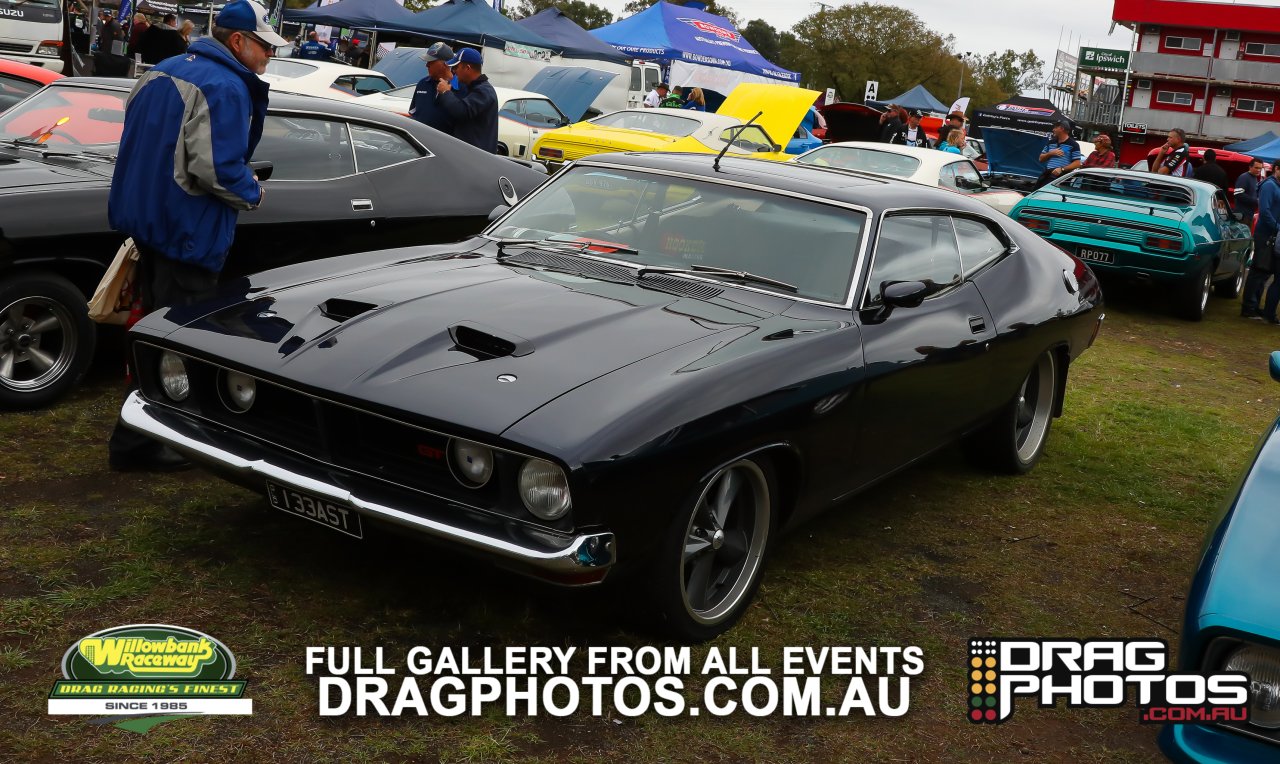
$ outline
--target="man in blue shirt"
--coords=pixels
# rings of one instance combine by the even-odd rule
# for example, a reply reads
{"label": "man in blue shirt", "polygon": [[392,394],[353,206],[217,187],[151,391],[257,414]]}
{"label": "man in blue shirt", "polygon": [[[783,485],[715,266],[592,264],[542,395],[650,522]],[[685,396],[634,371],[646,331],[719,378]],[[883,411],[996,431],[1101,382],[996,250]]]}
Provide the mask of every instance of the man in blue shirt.
{"label": "man in blue shirt", "polygon": [[1044,170],[1037,180],[1036,189],[1063,175],[1070,173],[1081,166],[1083,157],[1078,143],[1069,134],[1070,125],[1064,121],[1055,124],[1048,142],[1039,156],[1039,162],[1044,165]]}
{"label": "man in blue shirt", "polygon": [[301,45],[297,54],[297,58],[326,61],[330,60],[330,50],[318,42],[318,37],[317,32],[313,31],[309,33],[307,41]]}
{"label": "man in blue shirt", "polygon": [[1242,316],[1260,319],[1272,324],[1280,324],[1277,318],[1277,308],[1280,304],[1280,279],[1272,279],[1262,311],[1258,313],[1258,303],[1267,280],[1273,277],[1275,268],[1275,239],[1280,227],[1280,182],[1272,175],[1258,185],[1259,215],[1254,234],[1254,247],[1253,260],[1245,286],[1242,307]]}
{"label": "man in blue shirt", "polygon": [[431,45],[421,57],[426,63],[428,75],[417,84],[409,109],[410,116],[421,123],[452,136],[454,123],[451,116],[437,102],[437,85],[441,82],[449,82],[455,91],[458,87],[447,63],[456,55],[453,49],[442,41]]}
{"label": "man in blue shirt", "polygon": [[442,81],[437,84],[437,105],[448,113],[454,122],[453,136],[458,139],[490,153],[496,152],[498,132],[498,107],[496,91],[482,70],[483,60],[479,51],[473,48],[462,48],[449,63],[459,84],[459,90],[453,90],[448,82]]}

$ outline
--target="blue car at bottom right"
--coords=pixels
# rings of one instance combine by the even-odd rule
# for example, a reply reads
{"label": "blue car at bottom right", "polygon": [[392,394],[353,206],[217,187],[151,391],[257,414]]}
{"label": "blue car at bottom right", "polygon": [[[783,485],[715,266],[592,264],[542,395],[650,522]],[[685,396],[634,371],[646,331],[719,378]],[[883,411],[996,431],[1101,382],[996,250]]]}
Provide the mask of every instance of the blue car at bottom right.
{"label": "blue car at bottom right", "polygon": [[[1158,741],[1163,752],[1175,762],[1247,763],[1280,761],[1280,569],[1280,443],[1280,418],[1265,433],[1232,499],[1209,534],[1188,595],[1179,658],[1179,671],[1202,673],[1237,672],[1249,675],[1248,721],[1212,724],[1177,724],[1164,727]],[[1270,375],[1280,383],[1280,350],[1270,355]]]}

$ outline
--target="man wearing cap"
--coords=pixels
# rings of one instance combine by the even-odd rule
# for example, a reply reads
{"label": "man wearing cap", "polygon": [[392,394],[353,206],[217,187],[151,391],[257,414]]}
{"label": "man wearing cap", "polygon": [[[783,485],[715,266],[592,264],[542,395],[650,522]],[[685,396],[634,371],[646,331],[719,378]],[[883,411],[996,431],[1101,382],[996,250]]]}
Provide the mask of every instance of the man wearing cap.
{"label": "man wearing cap", "polygon": [[913,110],[909,112],[907,124],[900,127],[890,138],[889,143],[914,147],[929,147],[927,136],[921,125],[922,112],[918,110]]}
{"label": "man wearing cap", "polygon": [[1055,124],[1045,146],[1039,156],[1038,161],[1044,165],[1044,169],[1036,182],[1037,189],[1061,176],[1078,169],[1082,163],[1082,153],[1078,143],[1070,135],[1070,124],[1063,121]]}
{"label": "man wearing cap", "polygon": [[933,147],[942,151],[947,144],[947,137],[952,130],[958,129],[964,132],[965,117],[963,113],[957,112],[953,112],[948,114],[940,128],[939,127],[938,138]]}
{"label": "man wearing cap", "polygon": [[498,105],[496,92],[486,76],[482,72],[482,58],[480,53],[472,48],[462,48],[449,63],[460,86],[460,90],[454,90],[450,81],[437,82],[437,105],[449,115],[453,122],[453,137],[493,154],[497,149],[498,123]]}
{"label": "man wearing cap", "polygon": [[[238,212],[258,208],[265,193],[249,163],[263,130],[268,102],[268,85],[259,79],[275,46],[285,43],[269,25],[266,8],[251,0],[235,0],[225,5],[215,20],[211,35],[194,41],[184,55],[167,58],[137,81],[129,98],[108,203],[109,222],[114,229],[130,235],[140,251],[137,280],[143,311],[194,303],[212,292],[233,240]],[[118,424],[108,447],[112,469],[174,469],[187,464],[178,454]]]}
{"label": "man wearing cap", "polygon": [[420,57],[426,62],[427,76],[418,83],[409,108],[409,114],[416,120],[428,126],[447,134],[453,135],[453,121],[449,114],[437,103],[437,85],[441,82],[449,82],[455,90],[456,83],[447,63],[455,56],[453,49],[443,42],[436,42]]}
{"label": "man wearing cap", "polygon": [[668,96],[669,90],[668,83],[660,82],[646,96],[643,102],[643,108],[658,108],[663,100]]}
{"label": "man wearing cap", "polygon": [[330,50],[318,41],[318,34],[313,30],[308,35],[308,39],[300,46],[296,57],[304,59],[326,61],[331,60]]}

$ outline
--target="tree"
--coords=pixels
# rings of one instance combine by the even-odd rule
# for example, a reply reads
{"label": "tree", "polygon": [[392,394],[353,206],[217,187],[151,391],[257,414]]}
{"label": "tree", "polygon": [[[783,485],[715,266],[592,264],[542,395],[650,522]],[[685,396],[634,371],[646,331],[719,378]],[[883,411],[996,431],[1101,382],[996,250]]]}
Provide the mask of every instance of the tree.
{"label": "tree", "polygon": [[509,11],[512,18],[519,19],[534,15],[550,7],[558,7],[564,15],[585,29],[593,29],[614,23],[614,15],[608,9],[584,0],[521,0],[519,4]]}
{"label": "tree", "polygon": [[1043,70],[1044,62],[1031,50],[1019,54],[1012,49],[999,53],[993,53],[979,59],[974,66],[974,70],[980,78],[990,80],[1002,90],[1002,99],[1040,88],[1043,83]]}
{"label": "tree", "polygon": [[780,63],[781,53],[781,41],[778,31],[767,22],[761,19],[756,19],[749,22],[745,27],[740,30],[743,37],[766,59],[774,63]]}
{"label": "tree", "polygon": [[[723,4],[725,0],[697,0],[704,3],[706,7],[706,12],[728,19],[735,27],[740,26],[740,19],[734,11]],[[654,4],[658,0],[629,0],[624,7],[624,13],[633,14],[645,10]],[[666,0],[672,5],[685,5],[691,0]]]}

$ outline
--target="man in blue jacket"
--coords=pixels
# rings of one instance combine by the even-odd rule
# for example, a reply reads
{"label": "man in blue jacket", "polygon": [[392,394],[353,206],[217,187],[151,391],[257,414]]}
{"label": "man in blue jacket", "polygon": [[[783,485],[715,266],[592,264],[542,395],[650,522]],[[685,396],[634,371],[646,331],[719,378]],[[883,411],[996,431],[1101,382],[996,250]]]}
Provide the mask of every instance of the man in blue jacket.
{"label": "man in blue jacket", "polygon": [[426,62],[427,76],[419,82],[411,101],[409,111],[410,116],[423,124],[450,135],[453,135],[453,121],[449,114],[437,103],[437,85],[441,82],[448,82],[457,90],[457,84],[451,72],[447,62],[454,58],[455,54],[452,48],[443,42],[436,42],[429,47],[421,57]]}
{"label": "man in blue jacket", "polygon": [[[168,58],[141,77],[130,94],[109,199],[108,214],[111,227],[130,235],[140,251],[138,282],[143,310],[194,303],[212,292],[233,240],[238,213],[261,205],[264,190],[248,163],[262,133],[268,102],[268,85],[259,79],[275,46],[285,44],[267,22],[267,10],[252,0],[233,0],[217,15],[212,35],[194,41],[185,55]],[[113,469],[170,469],[185,465],[180,456],[117,424],[108,448]]]}
{"label": "man in blue jacket", "polygon": [[498,105],[496,91],[482,71],[482,58],[480,53],[472,48],[463,48],[449,63],[453,70],[461,89],[456,91],[448,81],[442,81],[437,84],[437,103],[453,120],[453,137],[491,153],[495,153],[497,149],[498,127]]}
{"label": "man in blue jacket", "polygon": [[[1280,278],[1274,278],[1275,264],[1275,240],[1280,228],[1280,184],[1274,174],[1258,184],[1259,214],[1254,234],[1254,248],[1253,259],[1245,286],[1242,304],[1242,316],[1258,318],[1272,324],[1280,324],[1277,318],[1277,308],[1280,304]],[[1260,313],[1258,307],[1264,286],[1269,278],[1273,279],[1266,293],[1265,303]]]}
{"label": "man in blue jacket", "polygon": [[330,50],[318,41],[318,34],[314,31],[310,31],[307,41],[300,46],[296,55],[297,58],[325,61],[329,61],[331,58]]}

